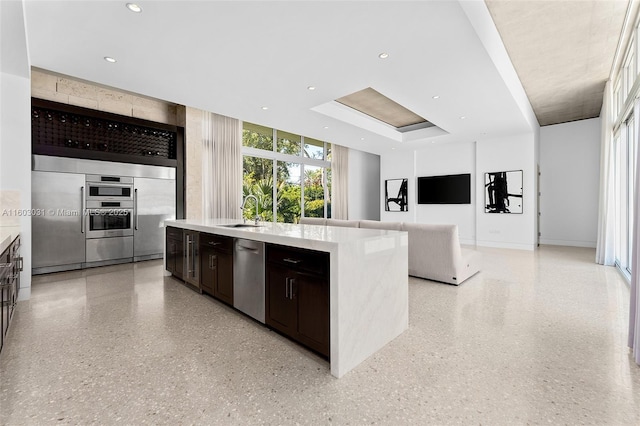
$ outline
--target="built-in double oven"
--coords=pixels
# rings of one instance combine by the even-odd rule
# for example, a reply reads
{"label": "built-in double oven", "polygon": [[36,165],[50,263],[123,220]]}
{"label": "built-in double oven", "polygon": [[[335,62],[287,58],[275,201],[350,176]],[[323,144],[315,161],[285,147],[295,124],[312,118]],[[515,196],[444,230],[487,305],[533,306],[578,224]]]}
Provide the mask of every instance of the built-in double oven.
{"label": "built-in double oven", "polygon": [[84,225],[86,238],[86,244],[87,262],[105,261],[116,258],[133,256],[133,242],[135,213],[134,208],[134,186],[132,177],[93,175],[86,175],[86,188]]}

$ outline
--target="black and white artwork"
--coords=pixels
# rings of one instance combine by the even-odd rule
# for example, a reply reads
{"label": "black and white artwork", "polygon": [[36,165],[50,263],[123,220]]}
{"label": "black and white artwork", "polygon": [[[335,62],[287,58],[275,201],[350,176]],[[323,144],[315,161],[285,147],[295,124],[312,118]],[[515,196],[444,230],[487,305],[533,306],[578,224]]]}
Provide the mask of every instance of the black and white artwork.
{"label": "black and white artwork", "polygon": [[408,211],[408,192],[407,188],[408,184],[408,178],[398,179],[385,180],[385,211],[396,211],[401,212]]}
{"label": "black and white artwork", "polygon": [[523,170],[516,170],[514,171],[505,171],[485,173],[485,213],[498,213],[523,214]]}

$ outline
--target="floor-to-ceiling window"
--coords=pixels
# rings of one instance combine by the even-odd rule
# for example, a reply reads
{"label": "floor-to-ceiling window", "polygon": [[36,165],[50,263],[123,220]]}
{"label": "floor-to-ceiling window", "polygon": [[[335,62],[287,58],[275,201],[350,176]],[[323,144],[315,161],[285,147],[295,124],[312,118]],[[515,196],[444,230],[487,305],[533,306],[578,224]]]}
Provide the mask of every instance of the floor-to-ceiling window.
{"label": "floor-to-ceiling window", "polygon": [[615,260],[618,267],[626,274],[630,274],[630,263],[632,247],[632,237],[634,216],[633,211],[638,141],[635,132],[633,105],[633,100],[637,95],[637,89],[633,89],[638,75],[636,44],[634,35],[625,55],[621,68],[615,78],[612,103],[613,122],[616,123],[613,144],[615,191]]}
{"label": "floor-to-ceiling window", "polygon": [[[260,220],[290,223],[297,223],[300,217],[331,217],[331,206],[330,193],[331,183],[330,162],[331,144],[326,142],[246,122],[243,125],[243,198],[253,194],[258,201],[258,214]],[[254,218],[256,214],[255,200],[250,196],[245,204],[243,216],[250,219]]]}

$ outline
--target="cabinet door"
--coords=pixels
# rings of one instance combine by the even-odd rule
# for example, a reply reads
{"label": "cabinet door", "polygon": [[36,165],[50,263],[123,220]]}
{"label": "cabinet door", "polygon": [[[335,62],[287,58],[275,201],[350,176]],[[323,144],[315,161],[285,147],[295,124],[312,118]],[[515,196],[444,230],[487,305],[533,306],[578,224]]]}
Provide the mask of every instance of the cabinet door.
{"label": "cabinet door", "polygon": [[296,300],[290,297],[289,286],[290,288],[290,280],[294,277],[295,273],[288,269],[274,264],[267,264],[267,274],[266,285],[267,289],[266,300],[266,324],[294,338],[296,337],[297,321],[297,305]]}
{"label": "cabinet door", "polygon": [[176,205],[175,201],[176,189],[175,179],[146,178],[134,177],[135,199],[134,209],[135,209],[134,257],[151,256],[162,254],[162,228],[164,220],[174,220]]}
{"label": "cabinet door", "polygon": [[211,295],[214,295],[218,279],[218,257],[214,250],[205,246],[201,246],[200,257],[200,272],[201,276],[200,281],[201,289],[205,292]]}
{"label": "cabinet door", "polygon": [[328,282],[325,278],[305,273],[297,273],[292,283],[293,291],[293,299],[297,301],[298,320],[297,327],[297,339],[302,343],[324,355],[329,357],[329,328],[330,324],[329,315],[329,287]]}
{"label": "cabinet door", "polygon": [[183,277],[183,264],[182,260],[183,254],[182,245],[182,241],[171,238],[167,238],[167,242],[166,253],[167,253],[166,262],[167,262],[166,269],[170,272],[176,277],[182,279]]}
{"label": "cabinet door", "polygon": [[85,194],[85,174],[32,171],[32,208],[44,211],[47,215],[33,215],[32,220],[32,268],[40,268],[85,263],[85,231],[83,227],[84,212],[82,210]]}
{"label": "cabinet door", "polygon": [[214,296],[227,304],[233,305],[233,255],[218,251],[216,252],[217,276],[215,287]]}
{"label": "cabinet door", "polygon": [[198,232],[192,231],[185,231],[184,238],[184,254],[183,258],[184,264],[184,272],[183,277],[185,282],[189,283],[199,288],[200,284],[199,269],[200,269],[199,260],[199,236]]}

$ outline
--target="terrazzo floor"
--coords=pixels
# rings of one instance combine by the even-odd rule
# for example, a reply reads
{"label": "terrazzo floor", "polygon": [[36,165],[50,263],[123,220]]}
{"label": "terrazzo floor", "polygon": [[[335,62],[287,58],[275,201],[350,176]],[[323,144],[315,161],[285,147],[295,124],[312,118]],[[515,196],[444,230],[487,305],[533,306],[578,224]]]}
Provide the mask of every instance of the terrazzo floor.
{"label": "terrazzo floor", "polygon": [[210,297],[202,296],[164,275],[160,260],[34,277],[31,300],[18,303],[7,346],[0,356],[0,425],[78,424],[321,425],[447,425],[451,424],[514,425],[559,424],[640,425],[640,367],[633,363],[626,345],[629,289],[615,268],[594,265],[594,250],[545,246],[535,252],[483,248],[484,270],[458,287],[411,278],[409,282],[410,329],[339,380],[330,375],[328,362]]}

